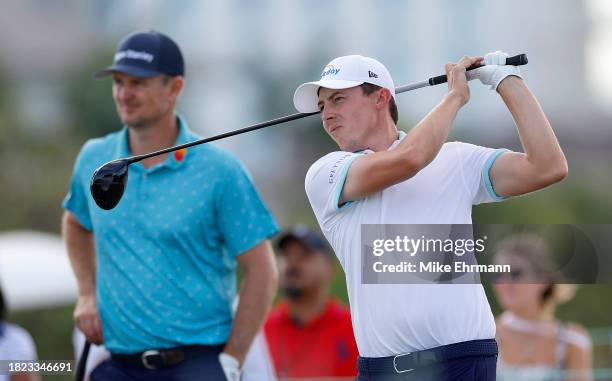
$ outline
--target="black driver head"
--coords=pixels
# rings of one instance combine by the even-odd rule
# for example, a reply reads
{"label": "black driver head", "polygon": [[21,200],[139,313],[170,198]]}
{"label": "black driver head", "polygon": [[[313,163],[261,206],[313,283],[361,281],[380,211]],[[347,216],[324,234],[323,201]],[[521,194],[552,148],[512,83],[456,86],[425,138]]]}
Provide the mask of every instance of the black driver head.
{"label": "black driver head", "polygon": [[128,176],[128,170],[129,162],[125,159],[120,159],[105,164],[96,170],[93,175],[90,187],[91,193],[97,205],[101,208],[107,210],[113,209],[117,205],[121,199],[127,184]]}

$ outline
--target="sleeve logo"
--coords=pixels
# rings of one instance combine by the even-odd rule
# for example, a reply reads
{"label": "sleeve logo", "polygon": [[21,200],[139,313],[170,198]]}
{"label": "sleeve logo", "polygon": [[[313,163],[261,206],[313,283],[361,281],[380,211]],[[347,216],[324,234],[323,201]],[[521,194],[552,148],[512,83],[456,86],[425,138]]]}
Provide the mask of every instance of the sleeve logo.
{"label": "sleeve logo", "polygon": [[329,178],[328,180],[329,184],[333,184],[335,180],[338,170],[339,169],[341,168],[344,161],[351,156],[352,156],[352,153],[347,153],[339,159],[336,162],[332,167],[329,174]]}

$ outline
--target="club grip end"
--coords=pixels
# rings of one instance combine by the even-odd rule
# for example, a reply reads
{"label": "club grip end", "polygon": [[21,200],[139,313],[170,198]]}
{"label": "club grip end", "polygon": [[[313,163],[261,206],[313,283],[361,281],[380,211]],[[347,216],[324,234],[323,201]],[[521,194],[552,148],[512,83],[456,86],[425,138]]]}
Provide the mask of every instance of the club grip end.
{"label": "club grip end", "polygon": [[429,78],[429,80],[428,81],[430,86],[438,85],[439,84],[446,83],[447,81],[448,80],[446,75],[440,75],[438,76]]}
{"label": "club grip end", "polygon": [[528,63],[528,59],[526,54],[521,54],[510,57],[506,57],[506,65],[510,65],[517,66],[525,65]]}

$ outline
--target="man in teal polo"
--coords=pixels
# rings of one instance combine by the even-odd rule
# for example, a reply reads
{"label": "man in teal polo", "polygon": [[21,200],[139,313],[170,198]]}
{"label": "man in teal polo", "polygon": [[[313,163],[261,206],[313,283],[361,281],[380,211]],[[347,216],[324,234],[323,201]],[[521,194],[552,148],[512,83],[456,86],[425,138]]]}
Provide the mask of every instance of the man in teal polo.
{"label": "man in teal polo", "polygon": [[[63,234],[78,284],[79,296],[74,315],[77,326],[92,343],[104,344],[113,356],[91,372],[92,380],[193,380],[206,374],[208,379],[239,380],[242,361],[270,306],[277,287],[277,272],[268,238],[277,232],[277,227],[242,164],[229,153],[208,144],[145,160],[129,167],[129,184],[120,204],[108,212],[97,207],[89,192],[90,177],[96,168],[113,159],[140,154],[199,139],[176,112],[176,101],[184,86],[184,65],[182,55],[176,43],[163,34],[151,31],[130,34],[119,43],[112,66],[97,73],[97,77],[113,76],[112,92],[118,115],[125,126],[120,131],[86,142],[76,160],[69,192],[64,201]],[[244,268],[244,282],[236,315],[232,317],[231,304],[236,294],[236,266]]]}

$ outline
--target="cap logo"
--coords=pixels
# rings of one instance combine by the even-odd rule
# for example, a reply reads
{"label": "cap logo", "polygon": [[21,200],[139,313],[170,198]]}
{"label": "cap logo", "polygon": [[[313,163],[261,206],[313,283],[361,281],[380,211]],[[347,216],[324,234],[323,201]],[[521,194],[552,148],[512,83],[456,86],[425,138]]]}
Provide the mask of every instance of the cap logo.
{"label": "cap logo", "polygon": [[122,51],[117,52],[114,57],[114,62],[120,61],[125,58],[132,59],[143,60],[149,63],[153,62],[154,56],[148,52],[140,51],[136,51],[129,49],[128,50]]}
{"label": "cap logo", "polygon": [[321,75],[321,79],[322,78],[329,75],[337,75],[340,70],[340,68],[335,69],[334,65],[327,65],[324,69]]}
{"label": "cap logo", "polygon": [[378,78],[378,75],[375,73],[371,71],[368,71],[369,78]]}

